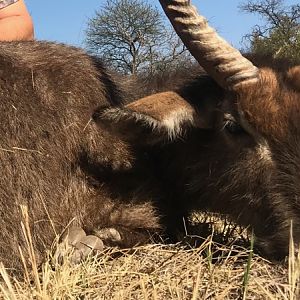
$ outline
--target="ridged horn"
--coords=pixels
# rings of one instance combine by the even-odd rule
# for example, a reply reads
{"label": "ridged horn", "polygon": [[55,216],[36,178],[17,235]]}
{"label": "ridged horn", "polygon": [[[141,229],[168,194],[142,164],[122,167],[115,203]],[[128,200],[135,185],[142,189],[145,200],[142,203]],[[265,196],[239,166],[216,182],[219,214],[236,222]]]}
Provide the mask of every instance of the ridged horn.
{"label": "ridged horn", "polygon": [[176,32],[192,55],[211,77],[214,78],[219,85],[226,89],[235,90],[245,85],[256,83],[258,76],[258,69],[238,51],[217,34],[215,30],[209,26],[207,20],[198,14],[196,8],[190,4],[190,0],[159,0],[166,14],[170,20]]}

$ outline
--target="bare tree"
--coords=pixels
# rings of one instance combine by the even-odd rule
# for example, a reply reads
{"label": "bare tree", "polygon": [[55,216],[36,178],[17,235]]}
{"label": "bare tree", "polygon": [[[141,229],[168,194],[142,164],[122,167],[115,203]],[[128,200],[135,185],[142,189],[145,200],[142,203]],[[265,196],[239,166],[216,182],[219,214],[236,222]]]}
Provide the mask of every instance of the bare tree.
{"label": "bare tree", "polygon": [[261,26],[257,25],[253,28],[252,32],[245,37],[250,41],[250,49],[252,52],[264,54],[270,54],[274,57],[288,57],[296,60],[300,59],[300,4],[285,6],[283,0],[262,0],[260,1],[249,1],[241,6],[242,10],[249,13],[254,13],[260,15],[265,20],[265,24]]}
{"label": "bare tree", "polygon": [[119,71],[126,74],[136,74],[140,71],[148,70],[147,72],[153,73],[158,69],[163,67],[182,57],[184,53],[187,53],[183,45],[169,27],[166,26],[160,12],[155,8],[141,0],[108,0],[101,10],[96,11],[95,16],[89,20],[86,35],[86,43],[88,50],[99,56]]}

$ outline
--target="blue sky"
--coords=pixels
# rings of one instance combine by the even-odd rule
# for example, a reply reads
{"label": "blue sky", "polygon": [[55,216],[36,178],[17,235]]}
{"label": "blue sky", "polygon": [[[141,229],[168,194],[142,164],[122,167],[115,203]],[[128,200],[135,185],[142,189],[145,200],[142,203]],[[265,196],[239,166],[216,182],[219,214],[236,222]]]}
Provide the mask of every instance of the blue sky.
{"label": "blue sky", "polygon": [[[25,0],[28,8],[34,20],[36,37],[37,39],[57,41],[78,46],[84,47],[84,37],[88,19],[93,17],[95,11],[101,8],[106,1],[104,0],[51,0],[47,1],[43,0]],[[221,35],[235,46],[240,48],[243,35],[249,32],[254,25],[261,22],[257,16],[239,12],[238,6],[244,0],[192,0],[193,4],[196,5],[201,12],[218,31]],[[159,7],[159,0],[148,0],[149,4],[151,1],[155,6]],[[293,0],[286,0],[285,4],[294,4],[298,2]]]}

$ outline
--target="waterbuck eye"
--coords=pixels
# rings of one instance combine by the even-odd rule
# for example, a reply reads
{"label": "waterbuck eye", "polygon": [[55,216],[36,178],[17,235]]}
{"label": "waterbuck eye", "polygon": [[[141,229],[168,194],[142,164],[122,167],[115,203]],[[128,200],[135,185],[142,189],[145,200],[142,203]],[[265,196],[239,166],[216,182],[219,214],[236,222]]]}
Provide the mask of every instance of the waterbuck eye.
{"label": "waterbuck eye", "polygon": [[224,126],[226,130],[232,134],[239,134],[244,132],[244,130],[237,122],[230,120],[226,120]]}
{"label": "waterbuck eye", "polygon": [[223,128],[227,130],[229,133],[234,134],[239,134],[244,132],[244,130],[236,121],[233,116],[229,114],[225,114],[224,117],[224,123]]}

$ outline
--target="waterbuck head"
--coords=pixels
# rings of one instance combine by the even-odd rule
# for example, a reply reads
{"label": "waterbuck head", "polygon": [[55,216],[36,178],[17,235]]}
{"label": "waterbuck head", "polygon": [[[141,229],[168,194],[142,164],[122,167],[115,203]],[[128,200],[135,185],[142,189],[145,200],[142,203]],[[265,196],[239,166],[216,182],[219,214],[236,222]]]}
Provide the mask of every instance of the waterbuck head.
{"label": "waterbuck head", "polygon": [[197,12],[188,0],[160,0],[161,5],[172,23],[177,33],[191,53],[208,74],[174,92],[168,92],[154,95],[141,99],[122,108],[113,108],[103,109],[96,118],[99,124],[110,128],[134,144],[151,149],[158,154],[161,180],[170,188],[168,203],[173,209],[174,219],[195,209],[211,210],[229,215],[240,224],[253,227],[257,244],[268,256],[281,257],[287,254],[290,227],[292,222],[294,239],[300,242],[300,67],[295,67],[284,73],[277,73],[271,69],[265,68],[259,69],[219,36]]}

